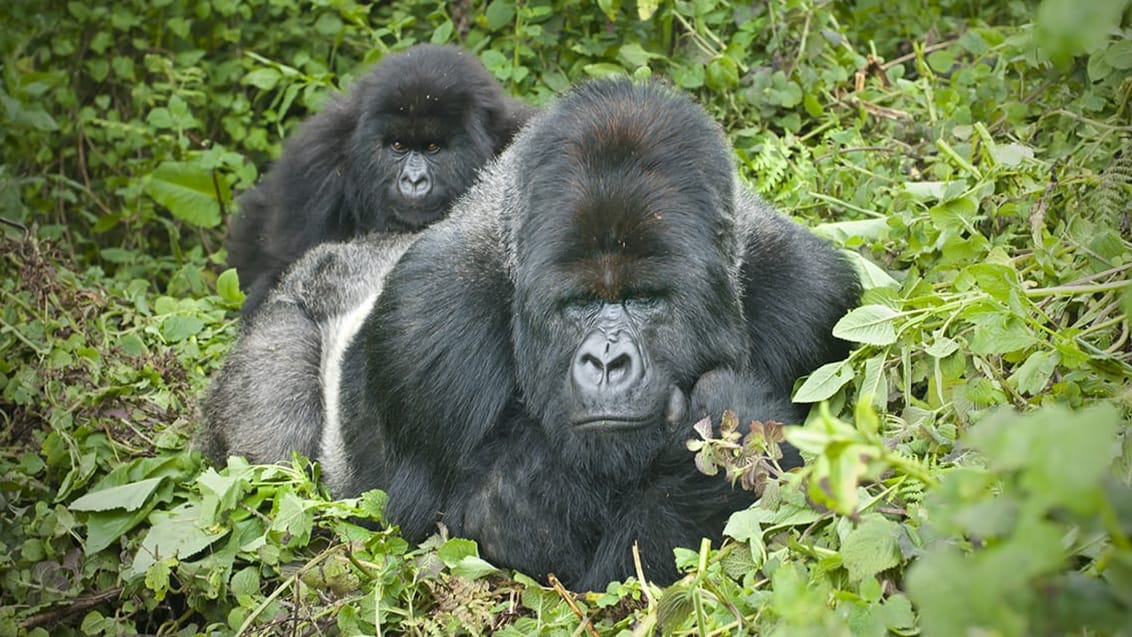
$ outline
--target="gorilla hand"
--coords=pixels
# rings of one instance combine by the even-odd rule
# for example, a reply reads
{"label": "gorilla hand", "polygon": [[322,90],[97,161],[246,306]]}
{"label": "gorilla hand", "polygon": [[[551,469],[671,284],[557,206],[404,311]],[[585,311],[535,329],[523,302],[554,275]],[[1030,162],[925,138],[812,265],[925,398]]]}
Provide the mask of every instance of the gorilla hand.
{"label": "gorilla hand", "polygon": [[[747,433],[750,421],[768,422],[773,421],[784,424],[799,424],[806,416],[806,407],[793,403],[771,389],[769,385],[750,372],[737,372],[723,367],[704,373],[697,381],[692,391],[689,415],[693,423],[709,417],[713,425],[713,430],[717,433],[723,411],[730,410],[737,414],[742,432]],[[785,469],[801,465],[801,459],[796,449],[788,444],[782,444],[783,457],[779,464]]]}

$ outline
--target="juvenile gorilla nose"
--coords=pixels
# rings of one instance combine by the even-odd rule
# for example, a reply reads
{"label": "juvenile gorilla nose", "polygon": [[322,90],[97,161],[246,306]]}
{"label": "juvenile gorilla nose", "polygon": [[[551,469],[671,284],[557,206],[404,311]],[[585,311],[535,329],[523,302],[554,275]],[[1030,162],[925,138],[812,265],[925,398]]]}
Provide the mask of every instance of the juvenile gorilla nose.
{"label": "juvenile gorilla nose", "polygon": [[572,370],[572,378],[575,385],[585,393],[613,393],[626,391],[635,385],[644,375],[640,352],[633,340],[627,333],[619,332],[608,334],[601,331],[594,331],[585,338],[575,354]]}
{"label": "juvenile gorilla nose", "polygon": [[430,191],[431,186],[426,161],[414,152],[407,160],[407,164],[401,173],[398,183],[401,193],[407,197],[422,197]]}

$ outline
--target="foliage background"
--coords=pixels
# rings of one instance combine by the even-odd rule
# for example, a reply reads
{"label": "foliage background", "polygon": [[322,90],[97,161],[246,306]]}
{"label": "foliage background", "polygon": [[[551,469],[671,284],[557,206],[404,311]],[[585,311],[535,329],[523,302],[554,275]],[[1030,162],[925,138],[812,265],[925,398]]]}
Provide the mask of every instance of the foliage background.
{"label": "foliage background", "polygon": [[[560,0],[357,3],[351,0],[123,0],[113,3],[9,1],[0,10],[0,149],[0,296],[0,634],[242,634],[535,633],[853,634],[1132,634],[1132,481],[1129,204],[1132,199],[1132,29],[1127,0],[860,2],[679,0]],[[731,518],[724,547],[690,547],[675,556],[689,576],[666,591],[636,579],[577,596],[480,561],[473,542],[439,535],[421,547],[408,546],[392,529],[364,532],[353,519],[381,520],[382,495],[331,503],[317,490],[317,469],[298,458],[292,467],[206,466],[185,444],[199,417],[195,402],[235,334],[239,296],[220,244],[236,198],[277,155],[287,132],[384,53],[422,41],[459,42],[473,50],[512,93],[541,104],[583,78],[614,73],[662,76],[691,93],[727,128],[742,175],[763,195],[856,255],[869,287],[862,307],[839,324],[838,333],[862,344],[848,360],[821,368],[799,385],[797,399],[825,404],[788,437],[811,458],[803,472],[770,482],[759,506]],[[738,439],[694,442],[700,464],[748,481],[762,468]]]}

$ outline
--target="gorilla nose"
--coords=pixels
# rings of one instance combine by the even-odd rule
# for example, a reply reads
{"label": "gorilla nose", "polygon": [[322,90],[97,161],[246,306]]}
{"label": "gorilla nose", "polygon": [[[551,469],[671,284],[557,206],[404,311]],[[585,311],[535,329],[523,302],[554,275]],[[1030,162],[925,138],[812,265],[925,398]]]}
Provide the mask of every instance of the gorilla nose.
{"label": "gorilla nose", "polygon": [[413,164],[409,164],[402,173],[398,183],[401,193],[407,197],[421,197],[428,194],[431,187],[431,182],[426,168],[422,166],[419,167]]}
{"label": "gorilla nose", "polygon": [[644,368],[639,350],[631,338],[614,334],[610,335],[595,331],[585,338],[575,355],[572,368],[572,379],[577,387],[587,393],[616,393],[625,391],[634,386],[644,376]]}

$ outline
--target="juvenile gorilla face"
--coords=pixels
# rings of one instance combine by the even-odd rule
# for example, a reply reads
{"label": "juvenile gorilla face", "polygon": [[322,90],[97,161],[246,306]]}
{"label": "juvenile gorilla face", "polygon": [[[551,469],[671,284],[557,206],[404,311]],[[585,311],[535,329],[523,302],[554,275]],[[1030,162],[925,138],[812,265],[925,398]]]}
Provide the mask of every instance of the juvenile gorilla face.
{"label": "juvenile gorilla face", "polygon": [[[455,198],[471,184],[478,169],[498,151],[501,140],[497,133],[506,107],[491,76],[471,55],[431,60],[435,64],[449,65],[424,73],[412,66],[414,51],[410,51],[389,63],[393,67],[378,75],[362,78],[357,93],[361,109],[351,151],[355,159],[351,166],[361,183],[376,183],[378,187],[368,189],[374,201],[365,203],[392,214],[392,229],[406,231],[418,230],[444,217]],[[368,220],[360,219],[364,229]]]}
{"label": "juvenile gorilla face", "polygon": [[733,242],[732,169],[717,130],[708,126],[673,137],[672,131],[704,119],[685,112],[696,107],[687,100],[668,101],[664,112],[638,112],[642,100],[625,99],[612,109],[580,107],[569,102],[595,97],[585,93],[563,100],[571,116],[532,146],[548,150],[522,174],[525,214],[515,230],[514,356],[524,400],[568,461],[602,475],[637,475],[669,439],[673,426],[683,421],[690,387],[702,373],[720,366],[741,367],[748,348],[735,281],[736,247]]}
{"label": "juvenile gorilla face", "polygon": [[380,148],[376,148],[378,169],[377,177],[383,179],[389,205],[396,221],[406,230],[419,229],[443,217],[456,196],[465,190],[474,178],[475,170],[468,168],[484,164],[492,155],[491,144],[477,144],[465,128],[464,122],[447,117],[442,113],[426,109],[415,112],[415,117],[386,114]]}

